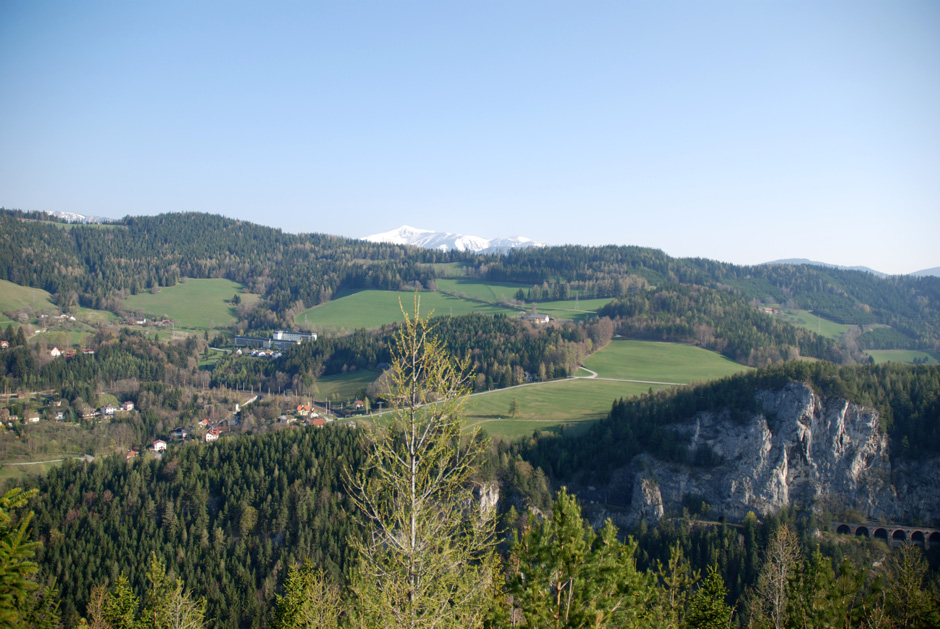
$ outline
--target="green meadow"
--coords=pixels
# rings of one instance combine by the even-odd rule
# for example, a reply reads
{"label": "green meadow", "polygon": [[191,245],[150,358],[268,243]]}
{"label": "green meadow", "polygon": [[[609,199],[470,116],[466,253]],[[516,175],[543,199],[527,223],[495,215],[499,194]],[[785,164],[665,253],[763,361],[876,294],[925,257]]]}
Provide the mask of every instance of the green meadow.
{"label": "green meadow", "polygon": [[[559,426],[600,419],[606,416],[615,400],[637,396],[647,392],[670,387],[613,381],[582,379],[570,379],[522,386],[474,395],[467,400],[464,417],[467,426],[479,426],[492,435],[510,439],[529,434],[536,429],[555,429]],[[509,418],[509,406],[514,398],[518,409],[515,418]]]}
{"label": "green meadow", "polygon": [[596,313],[599,309],[612,301],[612,298],[598,298],[596,299],[583,299],[573,300],[539,302],[537,305],[537,311],[541,314],[546,314],[553,318],[560,319],[583,320]]}
{"label": "green meadow", "polygon": [[[5,280],[0,280],[0,312],[22,310],[30,312],[55,312],[59,309],[51,302],[51,294],[41,289],[22,286]],[[8,318],[0,313],[0,318],[4,323],[9,322]]]}
{"label": "green meadow", "polygon": [[517,291],[521,288],[525,293],[526,285],[494,282],[471,279],[436,279],[438,290],[452,292],[459,296],[462,294],[470,298],[491,302],[513,300]]}
{"label": "green meadow", "polygon": [[174,321],[176,326],[197,329],[225,328],[236,322],[235,308],[230,302],[233,296],[244,289],[240,284],[226,279],[190,279],[171,287],[162,287],[158,293],[143,293],[129,297],[124,302],[125,307],[131,310],[141,312],[154,318],[166,317]]}
{"label": "green meadow", "polygon": [[89,325],[97,326],[118,321],[119,319],[115,314],[109,311],[101,310],[97,310],[80,307],[75,313],[76,319]]}
{"label": "green meadow", "polygon": [[338,374],[322,377],[316,381],[317,393],[315,397],[318,400],[329,400],[344,401],[353,399],[359,396],[361,392],[380,376],[380,372],[371,370],[361,370],[342,374]]}
{"label": "green meadow", "polygon": [[[600,419],[606,416],[614,400],[638,396],[649,391],[671,388],[669,384],[649,384],[649,382],[670,383],[694,383],[720,378],[748,369],[718,354],[692,346],[670,343],[616,340],[584,361],[585,367],[599,374],[597,378],[578,378],[527,385],[471,396],[467,403],[465,419],[468,426],[481,426],[490,434],[510,439],[529,434],[535,429],[557,429],[561,426]],[[514,398],[517,406],[516,418],[509,418],[509,407]]]}
{"label": "green meadow", "polygon": [[454,263],[438,263],[420,264],[421,267],[433,269],[438,277],[445,278],[464,278],[468,277],[467,268],[465,265],[456,262]]}
{"label": "green meadow", "polygon": [[897,349],[899,350],[868,350],[866,353],[871,356],[877,364],[889,362],[895,362],[911,364],[917,359],[922,362],[926,358],[927,362],[923,364],[935,365],[940,364],[940,353],[917,350]]}
{"label": "green meadow", "polygon": [[783,309],[778,307],[779,313],[777,317],[784,321],[818,333],[828,338],[838,341],[844,333],[848,330],[850,326],[838,323],[819,317],[810,311],[805,310],[787,309]]}
{"label": "green meadow", "polygon": [[[409,314],[414,312],[414,293],[405,291],[363,290],[345,294],[327,303],[309,309],[297,315],[296,321],[301,324],[307,323],[317,329],[328,329],[337,330],[342,328],[348,331],[360,328],[375,328],[387,324],[403,321],[402,306]],[[495,306],[435,292],[419,292],[421,316],[427,316],[433,312],[433,316],[469,314],[475,312],[490,314],[502,313],[515,314],[515,310]]]}
{"label": "green meadow", "polygon": [[590,356],[584,363],[588,369],[597,372],[598,377],[674,383],[688,383],[709,381],[749,369],[714,352],[693,346],[675,343],[623,340],[615,339],[607,346]]}
{"label": "green meadow", "polygon": [[7,480],[13,481],[8,486],[14,486],[25,481],[27,479],[45,476],[48,471],[59,464],[59,462],[40,462],[35,464],[25,465],[7,465],[0,467],[0,486]]}

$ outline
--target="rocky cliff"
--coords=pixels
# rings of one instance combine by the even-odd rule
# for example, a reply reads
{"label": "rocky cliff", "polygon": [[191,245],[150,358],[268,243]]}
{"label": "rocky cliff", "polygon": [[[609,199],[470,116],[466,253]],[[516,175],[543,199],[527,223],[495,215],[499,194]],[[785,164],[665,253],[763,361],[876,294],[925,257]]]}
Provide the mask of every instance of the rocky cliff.
{"label": "rocky cliff", "polygon": [[707,465],[687,466],[664,462],[647,455],[637,456],[629,466],[616,472],[609,486],[586,491],[585,498],[630,505],[622,525],[637,524],[641,519],[650,524],[671,513],[680,513],[684,505],[706,501],[711,508],[709,516],[740,520],[750,510],[764,515],[788,505],[842,512],[853,509],[867,519],[904,523],[918,520],[934,524],[940,523],[940,461],[893,464],[889,457],[887,436],[879,429],[878,412],[842,399],[819,397],[808,385],[792,382],[777,391],[760,391],[755,395],[760,411],[743,421],[728,411],[700,414],[674,426],[676,437],[702,453]]}

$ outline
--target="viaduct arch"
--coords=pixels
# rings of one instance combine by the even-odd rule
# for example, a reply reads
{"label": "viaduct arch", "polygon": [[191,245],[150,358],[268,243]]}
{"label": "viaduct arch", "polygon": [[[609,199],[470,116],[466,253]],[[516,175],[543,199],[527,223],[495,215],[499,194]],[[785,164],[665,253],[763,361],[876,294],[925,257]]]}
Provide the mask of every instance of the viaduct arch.
{"label": "viaduct arch", "polygon": [[834,522],[833,527],[838,534],[851,535],[858,537],[872,538],[891,543],[898,543],[907,542],[916,543],[925,547],[940,546],[940,529],[927,527],[910,527],[891,524]]}

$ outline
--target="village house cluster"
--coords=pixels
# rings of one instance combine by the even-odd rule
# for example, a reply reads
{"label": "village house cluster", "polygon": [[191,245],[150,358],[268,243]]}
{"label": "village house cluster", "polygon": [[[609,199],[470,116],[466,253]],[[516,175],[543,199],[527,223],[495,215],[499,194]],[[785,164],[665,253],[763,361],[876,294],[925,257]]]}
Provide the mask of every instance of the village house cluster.
{"label": "village house cluster", "polygon": [[[44,419],[48,421],[66,421],[68,417],[68,404],[63,400],[40,395],[30,395],[26,393],[20,393],[7,396],[7,405],[0,407],[0,425],[4,425],[8,428],[12,428],[15,423],[21,421],[28,424],[37,424]],[[118,415],[132,413],[135,409],[134,401],[125,401],[116,406],[112,404],[106,404],[96,408],[87,405],[83,405],[72,409],[77,419],[90,420],[109,418]],[[22,415],[14,409],[21,408]]]}

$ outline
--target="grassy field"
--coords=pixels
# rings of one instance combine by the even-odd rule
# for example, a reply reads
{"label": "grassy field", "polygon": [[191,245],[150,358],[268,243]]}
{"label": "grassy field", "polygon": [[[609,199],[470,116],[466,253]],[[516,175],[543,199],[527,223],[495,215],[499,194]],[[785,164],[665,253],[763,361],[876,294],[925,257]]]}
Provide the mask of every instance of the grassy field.
{"label": "grassy field", "polygon": [[5,482],[9,479],[13,481],[12,485],[6,486],[17,486],[17,483],[25,479],[30,478],[42,477],[51,469],[62,462],[55,460],[61,458],[76,458],[76,454],[63,454],[61,455],[50,455],[43,457],[40,461],[26,465],[3,465],[0,469],[0,486],[3,486]]}
{"label": "grassy field", "polygon": [[[403,320],[399,299],[407,312],[413,311],[413,292],[364,290],[351,293],[300,313],[296,319],[298,323],[307,323],[318,329],[329,329],[336,330],[343,328],[348,331],[360,328],[373,328]],[[502,313],[513,314],[517,311],[432,292],[420,292],[419,296],[421,301],[421,312],[424,317],[433,310],[435,315],[460,315],[478,312],[489,314]]]}
{"label": "grassy field", "polygon": [[[4,280],[0,280],[0,312],[22,310],[33,312],[54,312],[58,311],[57,307],[52,303],[50,294],[41,289],[26,287]],[[8,322],[6,317],[0,314],[0,318]]]}
{"label": "grassy field", "polygon": [[423,264],[420,266],[434,269],[438,276],[446,278],[463,278],[468,277],[466,266],[460,263],[441,263]]}
{"label": "grassy field", "polygon": [[96,310],[80,307],[75,314],[76,318],[80,321],[89,325],[96,326],[114,322],[118,320],[117,315],[108,311],[100,310]]}
{"label": "grassy field", "polygon": [[889,362],[896,362],[912,364],[915,358],[920,360],[927,359],[927,364],[935,365],[940,364],[940,354],[921,350],[868,350],[866,353],[874,358],[877,364]]}
{"label": "grassy field", "polygon": [[362,370],[343,374],[339,374],[322,377],[316,381],[317,391],[316,400],[331,400],[344,401],[357,397],[360,392],[379,377],[380,371]]}
{"label": "grassy field", "polygon": [[[510,439],[529,434],[535,429],[556,429],[561,426],[599,419],[605,417],[616,399],[634,397],[646,392],[669,387],[611,381],[583,379],[571,379],[512,388],[471,396],[466,407],[465,420],[468,426],[478,425],[492,435]],[[509,405],[514,398],[518,404],[516,418],[508,418]]]}
{"label": "grassy field", "polygon": [[707,381],[747,370],[745,366],[736,363],[719,354],[693,346],[674,343],[622,340],[615,340],[585,361],[585,367],[598,373],[598,377],[677,383],[687,383]]}
{"label": "grassy field", "polygon": [[600,298],[598,299],[584,299],[574,300],[541,302],[537,304],[537,309],[540,314],[547,314],[553,318],[559,319],[582,320],[596,313],[596,311],[613,300],[610,298]]}
{"label": "grassy field", "polygon": [[439,290],[453,292],[458,295],[462,293],[471,298],[493,302],[514,299],[516,292],[521,288],[525,293],[526,285],[494,282],[471,279],[438,279],[437,284]]}
{"label": "grassy field", "polygon": [[235,307],[228,301],[243,289],[241,285],[226,279],[190,279],[173,287],[164,287],[156,294],[144,293],[129,297],[123,302],[126,308],[144,313],[156,318],[166,317],[174,321],[177,326],[198,329],[208,329],[228,327],[236,322]]}
{"label": "grassy field", "polygon": [[[598,373],[598,379],[580,378],[529,385],[472,396],[467,404],[466,419],[468,426],[479,425],[492,435],[510,439],[526,435],[537,429],[557,429],[564,425],[573,425],[606,417],[614,400],[638,396],[651,390],[670,389],[670,385],[623,382],[618,380],[637,380],[650,382],[693,383],[722,377],[748,369],[713,352],[686,345],[667,343],[616,340],[584,362],[586,367]],[[517,401],[517,417],[507,417],[512,399]]]}
{"label": "grassy field", "polygon": [[779,311],[778,318],[789,323],[817,332],[823,336],[838,341],[850,326],[834,322],[817,316],[810,311],[800,310],[782,309],[778,307]]}

